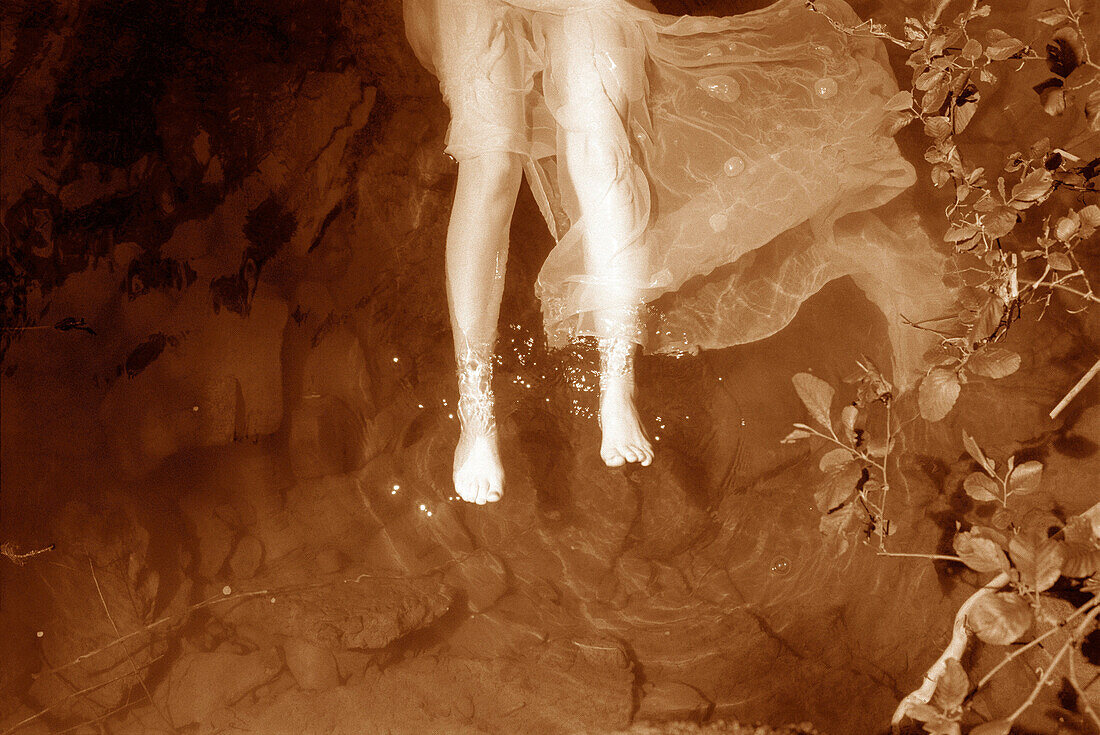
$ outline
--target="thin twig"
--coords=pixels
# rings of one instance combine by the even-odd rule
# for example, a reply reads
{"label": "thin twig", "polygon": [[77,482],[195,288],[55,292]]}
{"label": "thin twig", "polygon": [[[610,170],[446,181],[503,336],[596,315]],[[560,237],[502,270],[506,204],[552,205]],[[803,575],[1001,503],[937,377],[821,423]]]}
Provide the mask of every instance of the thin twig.
{"label": "thin twig", "polygon": [[[134,675],[128,672],[105,681],[94,684],[78,691],[71,692],[67,695],[20,721],[0,735],[11,735],[24,726],[44,716],[50,711],[73,698],[87,694],[95,690],[109,685]],[[163,658],[163,654],[143,664],[141,668],[147,668]]]}
{"label": "thin twig", "polygon": [[1085,627],[1096,618],[1100,611],[1100,607],[1094,607],[1086,617],[1078,626],[1073,636],[1062,645],[1054,657],[1049,666],[1047,666],[1037,684],[1027,698],[1007,719],[1011,723],[1024,713],[1035,701],[1043,687],[1055,670],[1059,662],[1075,641],[1083,632]]}
{"label": "thin twig", "polygon": [[[123,649],[125,655],[131,666],[133,673],[153,708],[164,721],[172,732],[176,731],[171,721],[153,698],[143,678],[138,672],[138,668],[129,650]],[[104,597],[91,557],[89,555],[88,563],[102,607],[117,637],[122,633],[115,622]]]}
{"label": "thin twig", "polygon": [[1100,716],[1092,705],[1090,698],[1081,686],[1077,676],[1075,661],[1075,657],[1071,654],[1068,660],[1068,667],[1069,675],[1068,680],[1077,693],[1079,698],[1079,702],[1083,704],[1085,710],[1099,731],[1100,729]]}
{"label": "thin twig", "polygon": [[1056,418],[1068,405],[1087,385],[1098,374],[1100,374],[1100,359],[1093,365],[1074,386],[1051,411],[1049,415],[1051,419]]}
{"label": "thin twig", "polygon": [[877,556],[894,557],[921,558],[936,560],[951,561],[965,563],[962,559],[956,556],[932,554],[911,553],[891,552],[882,551],[877,552]]}

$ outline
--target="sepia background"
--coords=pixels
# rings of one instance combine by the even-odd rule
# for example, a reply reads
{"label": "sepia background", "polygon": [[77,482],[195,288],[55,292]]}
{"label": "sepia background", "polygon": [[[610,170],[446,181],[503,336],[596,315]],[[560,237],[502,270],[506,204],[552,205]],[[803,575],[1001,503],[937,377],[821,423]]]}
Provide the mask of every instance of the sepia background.
{"label": "sepia background", "polygon": [[[949,640],[955,611],[984,578],[959,564],[888,555],[817,506],[818,455],[804,444],[780,442],[807,414],[790,379],[807,370],[841,387],[862,358],[888,365],[884,320],[849,281],[834,282],[805,305],[790,327],[762,342],[687,358],[645,357],[638,362],[641,408],[659,455],[652,467],[610,470],[598,458],[593,355],[584,348],[548,355],[532,283],[553,242],[527,188],[521,192],[512,231],[496,380],[507,488],[503,502],[482,508],[450,500],[456,393],[443,272],[443,243],[457,165],[442,154],[447,117],[435,80],[418,65],[405,41],[399,0],[21,0],[3,8],[2,95],[2,486],[0,490],[0,733],[445,733],[764,732],[879,733]],[[1007,338],[1023,365],[1009,378],[971,380],[949,417],[933,425],[904,410],[890,545],[900,551],[950,555],[958,521],[986,514],[961,487],[974,465],[959,440],[964,428],[992,455],[1043,461],[1043,485],[1027,506],[1065,519],[1097,503],[1100,433],[1096,386],[1089,387],[1054,421],[1046,414],[1096,359],[1100,324],[1096,313],[1032,309]],[[1022,129],[1067,126],[1021,95],[1044,76],[1026,69],[990,90],[966,134],[974,151],[995,150]],[[1078,694],[1055,685],[1016,722],[1019,733],[1093,733]],[[1047,661],[1038,648],[1013,660],[970,704],[986,717],[1015,707]],[[945,194],[928,183],[922,133],[910,125],[898,138],[922,178],[913,197],[940,233]],[[921,2],[872,0],[854,5],[860,16],[895,25],[927,9]],[[737,13],[766,3],[663,0],[664,13]],[[1071,651],[1092,699],[1100,700],[1095,646]],[[1024,38],[1044,3],[1020,3],[1007,16]],[[978,645],[965,663],[986,671],[1002,654]],[[904,49],[890,47],[898,77],[908,83]]]}

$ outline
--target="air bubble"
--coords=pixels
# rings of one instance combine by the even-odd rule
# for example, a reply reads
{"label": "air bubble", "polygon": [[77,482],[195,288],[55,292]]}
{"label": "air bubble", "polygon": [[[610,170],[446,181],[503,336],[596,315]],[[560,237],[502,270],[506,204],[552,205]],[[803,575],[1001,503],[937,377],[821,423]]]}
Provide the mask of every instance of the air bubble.
{"label": "air bubble", "polygon": [[814,84],[814,90],[817,96],[823,99],[828,99],[832,97],[837,93],[838,89],[837,83],[834,79],[826,77],[818,80]]}
{"label": "air bubble", "polygon": [[699,86],[711,96],[722,101],[729,102],[735,102],[739,96],[741,91],[739,83],[731,77],[727,76],[711,76],[703,79],[699,82]]}
{"label": "air bubble", "polygon": [[770,573],[776,576],[784,576],[790,573],[791,567],[791,562],[786,556],[778,556],[773,560],[769,569]]}
{"label": "air bubble", "polygon": [[729,176],[736,176],[743,172],[745,167],[745,163],[743,159],[734,155],[726,161],[724,165],[724,171]]}

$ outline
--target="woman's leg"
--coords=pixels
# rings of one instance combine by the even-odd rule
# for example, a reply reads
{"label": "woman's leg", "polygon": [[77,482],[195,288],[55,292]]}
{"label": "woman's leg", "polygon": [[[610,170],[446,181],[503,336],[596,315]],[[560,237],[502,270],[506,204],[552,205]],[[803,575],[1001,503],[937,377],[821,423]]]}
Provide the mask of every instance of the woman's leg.
{"label": "woman's leg", "polygon": [[564,103],[558,115],[564,138],[566,168],[580,207],[585,247],[586,271],[597,281],[601,303],[595,314],[601,361],[600,391],[601,456],[609,467],[635,461],[647,466],[653,459],[653,449],[642,428],[634,401],[634,352],[641,335],[641,301],[639,288],[645,277],[642,243],[648,212],[648,188],[642,173],[634,162],[625,126],[626,91],[601,77],[600,66],[617,81],[632,73],[641,73],[641,58],[631,58],[630,43],[615,19],[597,14],[583,14],[566,19],[551,42],[552,60]]}
{"label": "woman's leg", "polygon": [[503,494],[503,471],[496,428],[491,380],[494,349],[508,247],[509,227],[522,171],[519,155],[494,151],[463,160],[459,164],[458,182],[447,234],[446,255],[447,288],[456,355],[459,386],[458,414],[462,428],[454,459],[454,484],[458,495],[467,501],[482,504],[499,500]]}

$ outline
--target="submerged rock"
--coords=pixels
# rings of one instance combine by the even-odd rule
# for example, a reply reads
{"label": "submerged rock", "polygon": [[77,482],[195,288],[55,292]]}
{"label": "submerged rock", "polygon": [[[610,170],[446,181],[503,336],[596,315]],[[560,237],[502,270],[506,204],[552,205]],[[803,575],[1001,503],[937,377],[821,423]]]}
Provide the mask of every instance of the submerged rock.
{"label": "submerged rock", "polygon": [[714,704],[693,687],[679,682],[657,682],[643,687],[641,703],[635,717],[639,722],[668,721],[702,722],[713,712]]}
{"label": "submerged rock", "polygon": [[348,576],[314,580],[311,584],[289,586],[284,592],[278,578],[257,578],[255,583],[273,591],[271,595],[247,600],[218,613],[227,624],[250,627],[270,635],[289,637],[328,649],[383,649],[412,633],[430,626],[448,611],[453,601],[453,590],[431,580],[404,580],[372,577],[368,572],[357,577],[349,570]]}
{"label": "submerged rock", "polygon": [[[59,541],[47,564],[40,569],[46,593],[34,601],[41,658],[46,664],[30,686],[30,699],[42,706],[50,706],[50,717],[95,717],[121,703],[135,686],[140,686],[150,675],[149,667],[169,650],[168,637],[181,622],[189,585],[161,590],[161,583],[172,584],[167,568],[153,566],[156,557],[150,550],[160,545],[121,502],[92,506],[75,502],[66,505],[54,527]],[[91,697],[69,697],[74,689],[94,688]],[[168,617],[170,624],[152,625],[161,617]]]}
{"label": "submerged rock", "polygon": [[308,690],[321,690],[330,689],[340,685],[340,676],[336,659],[332,651],[305,640],[289,638],[284,641],[283,648],[286,664],[301,689]]}
{"label": "submerged rock", "polygon": [[275,649],[241,655],[225,652],[197,652],[185,654],[174,663],[164,682],[157,688],[154,695],[175,727],[184,727],[193,723],[205,723],[209,717],[276,676],[282,668],[282,661]]}

